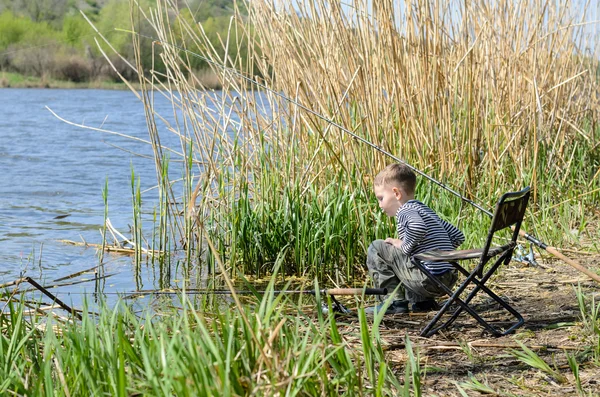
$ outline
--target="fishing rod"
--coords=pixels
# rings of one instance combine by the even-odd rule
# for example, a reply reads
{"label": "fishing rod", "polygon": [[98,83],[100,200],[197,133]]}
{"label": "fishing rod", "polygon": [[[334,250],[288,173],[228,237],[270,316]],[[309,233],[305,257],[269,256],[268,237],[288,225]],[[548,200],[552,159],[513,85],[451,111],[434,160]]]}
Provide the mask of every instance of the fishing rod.
{"label": "fishing rod", "polygon": [[[248,295],[267,294],[272,293],[276,295],[283,294],[291,294],[321,296],[329,296],[331,299],[331,306],[333,313],[342,314],[351,314],[351,310],[347,308],[340,302],[336,298],[336,296],[362,296],[387,295],[388,291],[386,288],[330,288],[332,289],[310,290],[281,290],[263,291],[241,290],[221,290],[199,289],[169,291],[161,290],[153,290],[137,291],[122,298],[125,299],[131,299],[146,295],[172,295],[176,294],[197,295]],[[322,303],[320,311],[324,314],[328,314],[329,308],[328,303]]]}
{"label": "fishing rod", "polygon": [[387,295],[387,288],[330,288],[332,289],[310,290],[232,290],[222,289],[218,290],[214,289],[156,290],[143,290],[126,293],[117,293],[120,294],[127,294],[124,299],[145,295],[173,295],[177,294],[196,295],[229,295],[233,294],[246,295],[267,294],[272,293],[276,295],[281,294],[296,294],[317,295],[317,293],[324,296],[358,296]]}
{"label": "fishing rod", "polygon": [[[463,201],[474,207],[490,217],[492,217],[493,213],[474,201],[469,199],[457,191],[413,166],[377,145],[358,135],[331,119],[309,108],[301,103],[274,90],[254,79],[245,75],[241,72],[234,68],[229,67],[185,48],[158,40],[153,37],[129,30],[119,29],[115,29],[150,39],[155,43],[162,46],[169,46],[203,60],[206,62],[243,79],[248,82],[257,86],[290,103],[339,129],[358,141],[369,146],[377,151],[406,166],[419,175],[459,198]],[[532,235],[531,235],[520,229],[519,234],[527,240],[538,247],[548,252],[579,271],[596,281],[600,283],[600,276],[586,268],[577,262],[565,256],[554,247],[548,245]]]}
{"label": "fishing rod", "polygon": [[[175,295],[179,294],[192,295],[250,295],[267,294],[272,293],[276,295],[283,294],[291,294],[321,296],[329,296],[331,299],[333,312],[340,314],[350,314],[351,310],[347,309],[344,305],[337,300],[335,296],[364,296],[387,295],[388,291],[386,288],[329,288],[331,289],[311,290],[242,290],[189,289],[183,290],[142,290],[131,292],[102,292],[93,294],[106,295],[125,295],[122,299],[132,299],[141,297],[147,295]],[[5,288],[11,286],[16,286],[12,293],[19,293],[18,288],[21,283],[27,282],[51,299],[62,308],[71,313],[80,320],[83,319],[81,315],[63,302],[56,296],[61,292],[50,293],[48,289],[38,283],[30,277],[24,277],[11,282],[0,285],[0,288]],[[84,292],[66,292],[63,294],[72,295],[90,295],[90,293]],[[327,304],[323,303],[321,309],[323,314],[327,314],[329,308]]]}

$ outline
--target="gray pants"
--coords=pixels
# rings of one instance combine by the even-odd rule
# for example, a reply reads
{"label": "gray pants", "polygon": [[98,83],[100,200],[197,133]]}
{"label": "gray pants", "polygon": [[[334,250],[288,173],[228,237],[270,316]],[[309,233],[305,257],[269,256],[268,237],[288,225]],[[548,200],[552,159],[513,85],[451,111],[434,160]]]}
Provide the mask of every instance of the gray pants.
{"label": "gray pants", "polygon": [[[445,291],[440,288],[412,263],[409,257],[398,248],[381,240],[374,240],[368,248],[367,257],[367,266],[375,288],[387,288],[389,295],[380,298],[384,300],[391,295],[396,288],[399,287],[394,299],[403,300],[407,300],[412,303],[420,302],[446,295]],[[437,277],[441,282],[450,288],[454,285],[457,280],[457,276],[456,271],[449,271]]]}

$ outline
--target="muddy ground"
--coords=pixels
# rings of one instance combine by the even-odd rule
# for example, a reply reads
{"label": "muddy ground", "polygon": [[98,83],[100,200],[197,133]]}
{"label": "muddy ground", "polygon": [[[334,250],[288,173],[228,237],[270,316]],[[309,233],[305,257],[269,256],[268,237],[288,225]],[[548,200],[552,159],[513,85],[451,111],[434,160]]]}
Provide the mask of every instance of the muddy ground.
{"label": "muddy ground", "polygon": [[[452,327],[429,338],[421,338],[418,334],[434,313],[388,316],[380,327],[389,361],[394,365],[399,379],[403,380],[406,360],[405,337],[409,336],[414,349],[419,354],[422,373],[422,391],[424,396],[477,396],[483,394],[468,387],[478,381],[489,387],[488,395],[517,396],[600,396],[600,359],[591,353],[593,343],[598,343],[598,336],[592,337],[593,332],[585,329],[575,290],[579,284],[588,298],[594,297],[600,306],[600,285],[572,267],[552,258],[538,258],[539,267],[513,261],[488,283],[496,293],[506,300],[525,317],[525,324],[511,335],[500,337],[491,337],[472,317],[462,314]],[[519,342],[527,346],[554,369],[565,377],[551,376],[547,372],[533,368],[510,353],[514,350],[522,351]],[[596,272],[600,267],[600,255],[584,255],[565,252],[566,255]],[[510,320],[482,296],[474,302],[487,313],[486,319]],[[575,355],[579,364],[580,391],[567,359],[567,355]],[[346,336],[357,335],[354,323],[348,325]],[[458,384],[466,394],[461,394]]]}

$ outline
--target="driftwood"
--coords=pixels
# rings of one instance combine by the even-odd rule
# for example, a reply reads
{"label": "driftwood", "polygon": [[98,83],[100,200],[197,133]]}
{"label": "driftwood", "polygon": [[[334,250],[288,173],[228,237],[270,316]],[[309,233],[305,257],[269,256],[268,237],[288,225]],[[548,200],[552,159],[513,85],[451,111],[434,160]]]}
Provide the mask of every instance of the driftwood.
{"label": "driftwood", "polygon": [[[136,252],[134,248],[130,248],[122,247],[111,245],[104,245],[104,250],[108,252],[122,253],[123,254],[132,255]],[[80,242],[69,240],[59,240],[59,242],[70,245],[80,246],[87,247],[91,247],[102,250],[103,246],[102,244],[98,244],[85,242]]]}
{"label": "driftwood", "polygon": [[[118,253],[122,254],[131,255],[135,255],[135,248],[126,247],[106,244],[103,249],[108,252]],[[103,245],[99,244],[84,242],[79,242],[70,240],[66,240],[62,239],[64,240],[59,240],[59,242],[70,245],[89,247],[95,248],[102,251]],[[149,250],[141,247],[142,252],[146,254],[159,256],[165,253],[158,250]]]}

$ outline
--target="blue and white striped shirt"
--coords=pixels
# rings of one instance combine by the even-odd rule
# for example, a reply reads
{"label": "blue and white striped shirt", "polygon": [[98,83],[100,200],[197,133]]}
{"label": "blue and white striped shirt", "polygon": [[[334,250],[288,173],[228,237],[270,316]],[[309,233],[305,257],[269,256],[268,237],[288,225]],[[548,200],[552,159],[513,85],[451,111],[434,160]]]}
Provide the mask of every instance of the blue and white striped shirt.
{"label": "blue and white striped shirt", "polygon": [[[434,211],[424,204],[416,200],[409,200],[399,208],[396,214],[397,232],[398,238],[402,240],[401,250],[407,255],[411,257],[416,254],[435,249],[450,251],[456,249],[465,239],[463,233],[453,225],[446,221],[441,219]],[[433,263],[424,261],[424,265],[434,274],[441,274],[454,268],[449,262],[441,262]]]}

